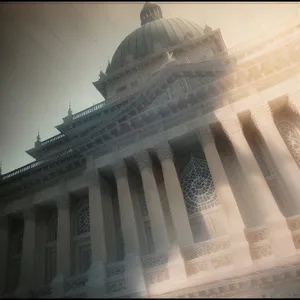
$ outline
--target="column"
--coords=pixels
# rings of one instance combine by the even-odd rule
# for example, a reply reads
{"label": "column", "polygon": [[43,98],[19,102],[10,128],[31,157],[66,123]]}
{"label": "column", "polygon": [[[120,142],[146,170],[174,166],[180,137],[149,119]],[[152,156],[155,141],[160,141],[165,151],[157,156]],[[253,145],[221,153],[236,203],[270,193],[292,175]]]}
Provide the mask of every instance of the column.
{"label": "column", "polygon": [[133,296],[144,296],[146,292],[146,288],[144,278],[142,264],[140,258],[140,248],[136,223],[131,195],[128,181],[127,170],[124,160],[118,160],[113,166],[113,170],[116,180],[118,196],[120,216],[122,232],[124,241],[125,255],[125,272],[126,284],[130,294]]}
{"label": "column", "polygon": [[151,160],[147,151],[143,151],[134,156],[138,166],[141,174],[143,185],[149,216],[154,243],[155,251],[157,253],[164,253],[168,251],[169,241],[167,229],[159,193],[153,172]]}
{"label": "column", "polygon": [[35,264],[35,287],[38,288],[43,285],[45,284],[45,269],[46,265],[45,260],[46,256],[45,255],[46,253],[45,248],[47,241],[47,229],[48,231],[46,220],[47,220],[46,215],[42,209],[40,209],[37,213],[36,227],[36,231]]}
{"label": "column", "polygon": [[4,215],[1,211],[0,216],[0,267],[0,297],[2,296],[5,291],[6,287],[7,279],[7,275],[8,257],[9,237],[9,231],[8,216]]}
{"label": "column", "polygon": [[22,247],[21,264],[19,286],[15,292],[13,296],[20,297],[28,297],[34,287],[34,261],[35,239],[36,224],[35,220],[36,216],[35,214],[35,210],[33,207],[26,209],[22,212],[24,219],[24,231]]}
{"label": "column", "polygon": [[247,241],[244,234],[244,230],[245,226],[243,221],[229,182],[222,164],[222,162],[217,150],[213,136],[208,125],[202,127],[196,131],[201,143],[214,184],[217,196],[218,196],[222,209],[226,215],[229,231],[231,238],[231,246],[233,253],[233,257],[236,267],[240,267],[252,264],[252,262]]}
{"label": "column", "polygon": [[252,224],[245,231],[250,247],[250,251],[253,259],[257,259],[273,255],[281,257],[293,253],[295,250],[291,236],[284,218],[281,213],[266,182],[258,164],[244,136],[238,117],[231,112],[219,118],[225,132],[229,138],[232,144],[249,188],[252,197],[246,197],[251,199],[253,203],[247,203],[250,210],[251,220],[247,220]]}
{"label": "column", "polygon": [[300,203],[299,199],[300,191],[300,186],[299,182],[300,176],[300,171],[277,128],[274,122],[271,110],[267,102],[264,104],[251,108],[251,112],[252,118],[257,128],[260,132],[264,140],[270,156],[273,162],[280,179],[285,185],[288,195],[288,200],[290,201],[293,213],[293,217],[287,218],[291,230],[295,234],[294,238],[296,240],[297,232],[300,228],[296,228],[291,224],[295,224],[295,220],[300,220]]}
{"label": "column", "polygon": [[98,169],[94,168],[85,170],[85,175],[88,185],[89,201],[90,223],[91,252],[92,256],[92,263],[88,273],[88,280],[87,284],[88,292],[88,297],[99,297],[104,296],[105,292],[105,273],[106,253],[106,249],[105,232],[104,223],[103,196],[101,191],[99,174]]}
{"label": "column", "polygon": [[156,150],[157,155],[161,163],[164,182],[170,210],[176,237],[176,243],[172,245],[169,254],[168,267],[170,279],[173,285],[182,284],[187,278],[184,260],[181,253],[180,248],[192,245],[194,243],[191,229],[180,184],[173,160],[173,155],[169,143],[165,142],[159,146]]}
{"label": "column", "polygon": [[113,171],[116,179],[118,196],[120,215],[122,231],[124,242],[125,251],[125,255],[130,254],[140,255],[140,249],[137,230],[136,223],[131,195],[128,181],[126,165],[123,161],[120,161],[113,166]]}
{"label": "column", "polygon": [[53,280],[51,284],[52,290],[52,296],[57,297],[63,297],[64,293],[64,278],[70,276],[71,260],[70,262],[71,254],[70,219],[70,200],[68,192],[65,190],[64,183],[61,183],[62,187],[62,193],[57,201],[57,264],[57,275]]}
{"label": "column", "polygon": [[174,226],[176,238],[178,244],[181,248],[187,246],[191,245],[194,243],[191,229],[185,205],[182,191],[178,177],[173,160],[172,152],[169,144],[167,142],[157,147],[156,152],[161,163],[166,190],[168,200]]}

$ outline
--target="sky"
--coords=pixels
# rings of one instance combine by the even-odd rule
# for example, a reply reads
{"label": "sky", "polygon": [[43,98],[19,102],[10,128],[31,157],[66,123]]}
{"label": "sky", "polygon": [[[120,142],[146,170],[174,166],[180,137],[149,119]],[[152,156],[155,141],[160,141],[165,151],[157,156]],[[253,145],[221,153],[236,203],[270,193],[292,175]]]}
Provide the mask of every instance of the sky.
{"label": "sky", "polygon": [[[145,2],[126,3],[110,2],[69,2],[5,3],[1,2],[0,7],[0,161],[2,161],[2,174],[6,173],[34,161],[25,151],[33,147],[39,129],[41,139],[45,140],[59,133],[54,126],[62,123],[62,118],[66,116],[70,101],[73,114],[104,100],[92,83],[97,80],[100,70],[105,71],[109,58],[111,59],[116,48],[127,35],[140,26],[140,12]],[[226,47],[231,48],[245,41],[253,40],[285,23],[299,19],[299,11],[297,2],[283,2],[247,2],[241,3],[219,2],[160,2],[164,17],[180,17],[193,21],[203,27],[207,24],[214,29],[220,28]]]}

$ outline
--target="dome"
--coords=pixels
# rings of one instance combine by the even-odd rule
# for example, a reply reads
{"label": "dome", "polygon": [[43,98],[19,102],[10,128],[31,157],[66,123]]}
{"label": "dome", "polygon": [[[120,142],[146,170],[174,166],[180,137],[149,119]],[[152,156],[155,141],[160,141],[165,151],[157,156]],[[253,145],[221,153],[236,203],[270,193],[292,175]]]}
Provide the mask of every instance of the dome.
{"label": "dome", "polygon": [[110,64],[106,71],[109,74],[132,63],[131,61],[140,60],[147,56],[163,49],[167,49],[182,43],[187,39],[198,37],[204,34],[204,30],[197,24],[193,22],[179,18],[162,18],[162,14],[159,6],[155,4],[151,5],[147,2],[143,8],[141,14],[141,22],[142,26],[135,30],[124,39],[118,47],[113,56]]}

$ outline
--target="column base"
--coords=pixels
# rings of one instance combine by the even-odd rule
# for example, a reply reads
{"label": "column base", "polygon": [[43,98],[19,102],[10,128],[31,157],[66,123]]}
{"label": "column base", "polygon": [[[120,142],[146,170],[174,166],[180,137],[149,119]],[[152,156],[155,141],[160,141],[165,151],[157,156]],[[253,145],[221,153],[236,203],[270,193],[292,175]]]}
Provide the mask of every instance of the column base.
{"label": "column base", "polygon": [[100,298],[105,296],[106,292],[105,288],[106,276],[106,272],[104,263],[101,261],[92,264],[88,272],[88,280],[86,284],[87,294],[87,298]]}
{"label": "column base", "polygon": [[296,215],[286,218],[286,219],[288,227],[291,232],[294,244],[296,249],[300,249],[300,215]]}
{"label": "column base", "polygon": [[15,291],[12,298],[28,298],[32,297],[32,293],[28,287],[29,286],[21,285],[15,290]]}
{"label": "column base", "polygon": [[295,254],[296,253],[296,249],[294,243],[291,232],[288,227],[287,221],[283,218],[281,220],[274,222],[273,222],[269,225],[271,234],[271,239],[272,251],[276,259],[277,258],[281,258],[290,256]]}
{"label": "column base", "polygon": [[178,283],[183,282],[187,280],[187,276],[185,266],[185,262],[182,256],[180,249],[178,245],[174,244],[175,245],[172,245],[169,251],[168,265],[168,269],[170,281],[175,284]]}
{"label": "column base", "polygon": [[144,276],[142,263],[140,257],[134,254],[126,254],[125,261],[125,276],[126,286],[128,291],[127,295],[131,295],[135,294],[147,296],[147,291]]}
{"label": "column base", "polygon": [[64,276],[62,274],[58,274],[52,281],[51,284],[52,298],[59,298],[64,297]]}
{"label": "column base", "polygon": [[248,241],[247,243],[246,237],[244,232],[236,232],[238,233],[231,234],[230,237],[232,255],[232,259],[235,269],[245,268],[253,265],[253,261],[251,257],[249,246]]}
{"label": "column base", "polygon": [[261,259],[267,258],[273,255],[270,236],[270,228],[266,225],[261,225],[263,226],[259,226],[251,228],[246,228],[244,229],[246,238],[248,240],[250,253],[251,257],[254,262]]}

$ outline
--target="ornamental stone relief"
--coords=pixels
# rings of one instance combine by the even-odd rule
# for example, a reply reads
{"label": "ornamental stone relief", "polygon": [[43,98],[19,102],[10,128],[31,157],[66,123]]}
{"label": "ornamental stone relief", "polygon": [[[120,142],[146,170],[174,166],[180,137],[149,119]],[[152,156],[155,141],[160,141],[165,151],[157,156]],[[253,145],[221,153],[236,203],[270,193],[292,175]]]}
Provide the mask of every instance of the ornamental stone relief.
{"label": "ornamental stone relief", "polygon": [[180,78],[176,80],[169,85],[169,89],[171,97],[172,98],[177,98],[184,96],[187,91],[187,86],[183,78]]}
{"label": "ornamental stone relief", "polygon": [[296,127],[295,124],[288,121],[282,121],[277,124],[278,129],[286,144],[290,152],[298,166],[300,169],[300,137],[299,132]]}
{"label": "ornamental stone relief", "polygon": [[253,244],[260,242],[269,238],[270,234],[270,232],[269,228],[265,227],[257,229],[253,230],[245,230],[245,234],[248,241],[250,245]]}

